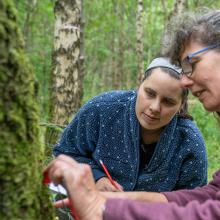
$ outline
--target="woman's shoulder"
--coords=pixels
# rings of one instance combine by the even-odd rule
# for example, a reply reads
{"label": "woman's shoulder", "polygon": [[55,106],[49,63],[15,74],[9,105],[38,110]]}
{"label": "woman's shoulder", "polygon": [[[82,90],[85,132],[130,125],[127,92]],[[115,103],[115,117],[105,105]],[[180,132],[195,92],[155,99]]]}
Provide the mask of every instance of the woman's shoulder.
{"label": "woman's shoulder", "polygon": [[103,112],[103,111],[107,113],[108,112],[112,109],[114,109],[122,105],[122,107],[125,103],[134,99],[135,100],[136,95],[136,91],[134,90],[114,90],[116,91],[111,91],[102,93],[94,97],[84,104],[79,111],[79,113],[92,113],[90,112],[94,113]]}
{"label": "woman's shoulder", "polygon": [[178,128],[182,128],[183,130],[190,131],[194,131],[198,132],[199,131],[200,133],[198,126],[197,127],[196,122],[190,119],[183,118],[179,117],[177,121],[177,124]]}
{"label": "woman's shoulder", "polygon": [[178,131],[179,129],[181,133],[184,134],[185,137],[199,141],[199,140],[203,142],[204,142],[204,139],[202,134],[200,130],[196,124],[196,122],[189,119],[178,118],[177,127]]}
{"label": "woman's shoulder", "polygon": [[206,151],[204,138],[202,134],[197,126],[195,122],[189,119],[179,119],[178,122],[177,128],[183,144],[184,146],[184,148],[182,148],[181,152],[191,153],[202,156],[202,157],[206,158]]}
{"label": "woman's shoulder", "polygon": [[106,102],[104,103],[113,102],[125,102],[131,99],[136,96],[136,91],[134,90],[112,90],[114,91],[110,91],[102,93],[92,98],[89,102],[96,102],[94,103],[101,102],[99,103]]}

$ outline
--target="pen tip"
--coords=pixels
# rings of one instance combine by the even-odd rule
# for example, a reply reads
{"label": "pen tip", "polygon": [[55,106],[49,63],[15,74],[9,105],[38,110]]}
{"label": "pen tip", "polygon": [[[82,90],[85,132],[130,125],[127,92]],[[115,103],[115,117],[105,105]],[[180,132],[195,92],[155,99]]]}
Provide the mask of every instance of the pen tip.
{"label": "pen tip", "polygon": [[102,164],[103,163],[101,159],[98,161]]}

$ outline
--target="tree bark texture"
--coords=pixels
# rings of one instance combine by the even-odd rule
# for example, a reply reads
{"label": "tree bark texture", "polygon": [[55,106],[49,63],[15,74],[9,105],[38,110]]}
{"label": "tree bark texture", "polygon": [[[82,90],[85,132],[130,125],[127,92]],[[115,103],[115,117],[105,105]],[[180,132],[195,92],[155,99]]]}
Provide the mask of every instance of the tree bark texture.
{"label": "tree bark texture", "polygon": [[0,132],[0,209],[0,220],[38,220],[53,219],[52,207],[46,188],[42,184],[42,162],[44,159],[44,150],[39,142],[38,112],[36,104],[35,96],[34,79],[31,68],[25,58],[23,50],[23,42],[21,39],[21,32],[17,29],[15,13],[15,9],[11,0],[0,1],[0,12],[1,16],[0,23]]}
{"label": "tree bark texture", "polygon": [[70,117],[75,113],[76,113],[80,105],[82,94],[82,80],[83,76],[81,72],[80,72],[82,64],[82,56],[80,47],[81,43],[80,39],[81,33],[81,27],[80,25],[82,17],[82,4],[81,0],[72,1],[68,0],[58,0],[55,4],[55,14],[56,18],[55,27],[55,40],[54,44],[53,65],[52,79],[53,79],[52,89],[53,97],[53,105],[54,109],[53,114],[53,122],[64,125],[69,122]]}
{"label": "tree bark texture", "polygon": [[[55,22],[54,45],[54,49],[52,61],[52,67],[53,65],[52,74],[52,96],[50,106],[50,122],[54,124],[64,126],[68,123],[72,116],[76,113],[80,106],[83,93],[82,85],[84,73],[83,64],[84,59],[83,55],[81,38],[83,33],[82,32],[82,1],[80,0],[70,1],[72,0],[57,0],[55,3],[55,16],[56,20]],[[50,144],[54,144],[57,140],[59,132],[53,130],[47,132],[46,142]]]}
{"label": "tree bark texture", "polygon": [[119,20],[118,37],[117,43],[118,41],[117,48],[118,48],[117,53],[118,54],[117,59],[117,63],[116,70],[114,78],[114,89],[121,89],[122,85],[123,85],[125,80],[124,79],[124,60],[125,44],[124,23],[124,15],[125,12],[124,7],[124,3],[122,0],[118,0],[116,4],[117,6],[116,14]]}
{"label": "tree bark texture", "polygon": [[174,6],[173,10],[171,14],[171,17],[175,16],[179,14],[185,9],[187,4],[187,0],[176,0]]}
{"label": "tree bark texture", "polygon": [[138,65],[137,84],[139,84],[142,77],[144,73],[144,68],[143,51],[143,0],[138,0],[137,13],[136,23],[137,39],[137,63]]}
{"label": "tree bark texture", "polygon": [[[173,9],[168,17],[168,23],[174,16],[174,19],[176,15],[177,16],[182,13],[187,6],[188,2],[187,0],[176,0],[174,4],[174,8]],[[168,30],[165,30],[163,40],[163,47],[161,49],[161,54],[166,54],[164,55],[168,56],[170,55],[166,53],[167,48],[166,46],[168,41],[169,43],[169,36],[166,31]]]}

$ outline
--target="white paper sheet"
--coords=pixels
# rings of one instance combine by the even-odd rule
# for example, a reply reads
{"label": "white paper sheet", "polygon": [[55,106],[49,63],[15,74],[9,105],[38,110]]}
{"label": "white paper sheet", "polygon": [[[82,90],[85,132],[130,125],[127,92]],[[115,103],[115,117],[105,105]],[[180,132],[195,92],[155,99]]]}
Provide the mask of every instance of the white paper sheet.
{"label": "white paper sheet", "polygon": [[67,192],[65,188],[61,185],[55,185],[52,183],[49,184],[49,189],[54,192],[62,194],[67,196]]}

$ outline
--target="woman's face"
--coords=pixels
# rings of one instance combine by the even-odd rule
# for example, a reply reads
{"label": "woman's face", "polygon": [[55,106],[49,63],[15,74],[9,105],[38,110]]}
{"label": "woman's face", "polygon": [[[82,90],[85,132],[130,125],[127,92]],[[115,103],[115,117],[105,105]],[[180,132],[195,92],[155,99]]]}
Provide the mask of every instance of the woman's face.
{"label": "woman's face", "polygon": [[[194,71],[190,77],[183,75],[181,79],[181,86],[189,88],[192,92],[192,94],[198,98],[203,105],[206,110],[211,111],[220,111],[220,52],[215,49],[211,49],[197,55],[200,60],[194,64]],[[206,47],[206,46],[200,44],[195,42],[190,42],[181,56],[182,60],[188,55],[196,52]]]}
{"label": "woman's face", "polygon": [[182,90],[180,84],[180,80],[176,79],[172,77],[167,73],[163,72],[160,68],[155,68],[152,72],[150,76],[143,81],[138,90],[136,105],[135,109],[137,117],[142,128],[146,130],[157,130],[168,124],[174,116],[179,110],[181,106],[182,102]]}

